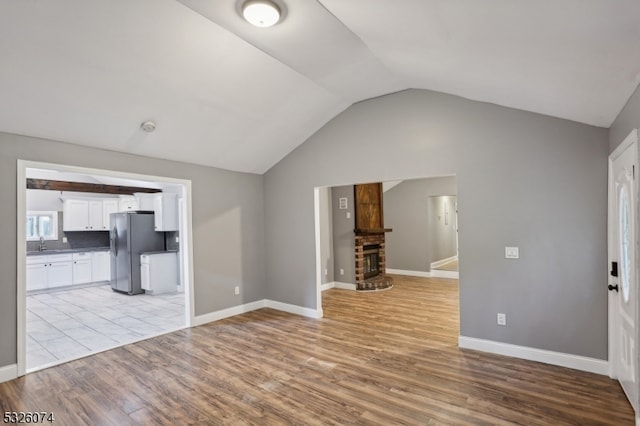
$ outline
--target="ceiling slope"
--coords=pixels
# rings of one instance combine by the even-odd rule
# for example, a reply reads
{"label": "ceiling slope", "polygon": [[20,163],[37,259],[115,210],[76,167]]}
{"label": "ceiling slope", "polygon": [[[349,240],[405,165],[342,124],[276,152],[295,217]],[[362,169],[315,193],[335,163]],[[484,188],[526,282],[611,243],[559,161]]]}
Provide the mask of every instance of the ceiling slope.
{"label": "ceiling slope", "polygon": [[[640,81],[640,2],[636,0],[542,0],[533,2],[505,0],[287,0],[285,21],[269,29],[252,28],[237,14],[241,0],[56,0],[0,0],[0,131],[59,140],[71,143],[246,172],[264,173],[327,122],[355,102],[410,88],[423,88],[604,127],[610,125]],[[144,133],[139,125],[150,118],[158,124],[154,133]]]}
{"label": "ceiling slope", "polygon": [[374,54],[396,75],[413,88],[424,88],[608,128],[640,82],[640,2],[636,0],[549,0],[527,1],[495,0],[405,0],[390,2],[386,0],[320,0],[331,12],[364,41]]}

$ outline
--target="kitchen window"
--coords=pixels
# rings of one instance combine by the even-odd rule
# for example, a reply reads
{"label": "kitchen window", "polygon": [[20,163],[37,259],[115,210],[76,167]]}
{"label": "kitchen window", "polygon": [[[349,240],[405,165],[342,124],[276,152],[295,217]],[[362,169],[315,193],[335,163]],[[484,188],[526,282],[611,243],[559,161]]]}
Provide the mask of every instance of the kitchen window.
{"label": "kitchen window", "polygon": [[27,211],[26,230],[26,235],[27,241],[39,240],[41,237],[45,240],[58,240],[58,211]]}

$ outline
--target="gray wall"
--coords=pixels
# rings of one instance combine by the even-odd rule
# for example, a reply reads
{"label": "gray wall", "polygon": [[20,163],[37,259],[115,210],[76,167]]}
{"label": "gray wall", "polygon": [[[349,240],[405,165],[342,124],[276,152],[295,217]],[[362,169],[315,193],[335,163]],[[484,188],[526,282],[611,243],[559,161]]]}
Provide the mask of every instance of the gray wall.
{"label": "gray wall", "polygon": [[[313,187],[418,177],[456,175],[458,184],[460,272],[460,333],[466,336],[603,359],[607,357],[606,241],[608,130],[564,120],[428,91],[410,90],[355,104],[335,118],[265,174],[265,199],[268,285],[270,299],[312,308],[316,308]],[[520,246],[520,260],[504,260],[504,246]],[[508,327],[496,326],[496,312],[506,312]]]}
{"label": "gray wall", "polygon": [[321,261],[322,268],[321,275],[321,284],[329,283],[334,281],[333,237],[332,232],[332,210],[331,189],[326,187],[324,188],[319,188],[319,205],[320,227],[320,239]]}
{"label": "gray wall", "polygon": [[640,86],[638,86],[633,94],[612,125],[609,130],[609,146],[610,152],[613,152],[617,146],[621,143],[634,128],[640,128]]}
{"label": "gray wall", "polygon": [[[430,196],[439,195],[453,195],[457,193],[456,180],[454,176],[448,177],[406,180],[383,194],[385,227],[392,228],[392,232],[385,234],[386,246],[386,267],[392,269],[426,272],[430,271],[430,264],[435,257],[433,250],[438,250],[437,245],[432,247],[433,237],[430,233],[428,205]],[[432,231],[438,228],[434,225]]]}
{"label": "gray wall", "polygon": [[[183,163],[140,157],[45,140],[0,133],[0,189],[4,199],[0,206],[0,240],[3,248],[0,260],[0,357],[0,367],[16,363],[16,239],[17,159],[37,161],[185,179],[192,180],[195,314],[200,315],[237,305],[266,298],[264,251],[264,217],[263,176],[232,172]],[[234,296],[234,285],[241,285],[241,296]]]}
{"label": "gray wall", "polygon": [[[333,216],[332,218],[333,230],[334,275],[334,280],[338,282],[345,283],[355,284],[355,241],[354,186],[348,185],[331,188]],[[339,198],[347,198],[348,208],[340,211],[339,204]],[[339,273],[342,268],[343,274]],[[351,217],[346,217],[348,213]]]}
{"label": "gray wall", "polygon": [[[430,243],[428,260],[429,264],[456,256],[455,208],[456,196],[438,196],[436,197],[429,197],[428,203],[429,245]],[[447,218],[445,218],[445,205],[447,210]]]}

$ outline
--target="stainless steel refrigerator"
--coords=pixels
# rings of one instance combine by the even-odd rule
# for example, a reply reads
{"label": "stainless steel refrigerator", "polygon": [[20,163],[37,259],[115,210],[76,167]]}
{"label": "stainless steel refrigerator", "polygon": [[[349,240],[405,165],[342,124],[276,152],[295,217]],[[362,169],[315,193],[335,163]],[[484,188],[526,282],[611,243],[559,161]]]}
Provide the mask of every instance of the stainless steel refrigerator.
{"label": "stainless steel refrigerator", "polygon": [[141,286],[141,274],[140,253],[165,250],[165,240],[163,232],[155,232],[154,227],[154,211],[128,211],[110,214],[111,273],[111,286],[112,290],[132,295],[145,293]]}

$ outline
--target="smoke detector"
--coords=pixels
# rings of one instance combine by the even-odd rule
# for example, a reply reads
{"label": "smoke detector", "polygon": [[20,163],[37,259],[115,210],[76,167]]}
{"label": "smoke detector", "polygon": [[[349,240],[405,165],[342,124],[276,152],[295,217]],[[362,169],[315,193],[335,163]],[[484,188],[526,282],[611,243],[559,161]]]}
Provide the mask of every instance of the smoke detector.
{"label": "smoke detector", "polygon": [[156,125],[154,121],[150,120],[146,120],[148,121],[144,121],[141,125],[142,130],[146,132],[152,132],[156,129]]}

